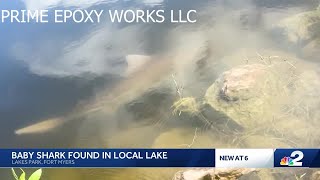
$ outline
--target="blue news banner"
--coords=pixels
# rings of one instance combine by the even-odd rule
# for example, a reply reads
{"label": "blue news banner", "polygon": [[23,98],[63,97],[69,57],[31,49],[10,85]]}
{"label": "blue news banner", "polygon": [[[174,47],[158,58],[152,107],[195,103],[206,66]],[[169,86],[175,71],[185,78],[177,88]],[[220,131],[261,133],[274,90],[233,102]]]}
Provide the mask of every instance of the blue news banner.
{"label": "blue news banner", "polygon": [[0,149],[0,168],[9,168],[13,167],[28,168],[64,167],[95,168],[115,168],[138,167],[206,167],[229,168],[260,168],[297,167],[320,168],[320,149]]}
{"label": "blue news banner", "polygon": [[0,149],[0,167],[4,168],[13,167],[27,168],[36,167],[91,167],[121,168],[124,167],[215,167],[215,149]]}
{"label": "blue news banner", "polygon": [[316,168],[320,168],[320,149],[276,149],[274,153],[274,167],[303,167]]}

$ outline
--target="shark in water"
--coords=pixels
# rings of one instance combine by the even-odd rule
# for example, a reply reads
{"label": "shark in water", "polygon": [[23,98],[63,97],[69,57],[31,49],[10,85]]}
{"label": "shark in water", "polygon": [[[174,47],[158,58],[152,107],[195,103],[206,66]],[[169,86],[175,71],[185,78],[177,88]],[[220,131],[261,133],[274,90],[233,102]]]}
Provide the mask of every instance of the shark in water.
{"label": "shark in water", "polygon": [[[17,135],[41,133],[48,132],[62,125],[67,122],[89,116],[91,114],[102,112],[113,113],[122,105],[135,99],[152,88],[156,88],[155,86],[171,77],[172,74],[176,74],[179,80],[186,79],[191,82],[194,81],[189,79],[194,78],[193,74],[199,63],[203,58],[207,60],[207,55],[209,55],[210,43],[207,42],[207,38],[201,32],[195,31],[183,31],[179,28],[171,34],[172,43],[170,40],[170,50],[162,55],[145,56],[145,55],[126,55],[127,68],[124,74],[124,78],[112,87],[100,92],[93,98],[84,104],[77,107],[72,111],[64,116],[46,120],[22,128],[15,131]],[[186,83],[181,81],[180,83],[184,84]],[[171,83],[174,87],[175,83]]]}
{"label": "shark in water", "polygon": [[131,100],[133,100],[159,82],[173,71],[173,62],[172,58],[166,57],[167,58],[159,57],[154,57],[139,55],[127,55],[126,59],[128,67],[125,73],[125,78],[115,85],[110,89],[106,92],[102,92],[98,94],[95,98],[89,101],[87,105],[77,108],[70,113],[65,116],[46,120],[24,127],[15,131],[15,134],[19,135],[30,134],[43,133],[48,132],[62,125],[66,122],[77,119],[84,116],[100,111],[113,112],[121,105]]}

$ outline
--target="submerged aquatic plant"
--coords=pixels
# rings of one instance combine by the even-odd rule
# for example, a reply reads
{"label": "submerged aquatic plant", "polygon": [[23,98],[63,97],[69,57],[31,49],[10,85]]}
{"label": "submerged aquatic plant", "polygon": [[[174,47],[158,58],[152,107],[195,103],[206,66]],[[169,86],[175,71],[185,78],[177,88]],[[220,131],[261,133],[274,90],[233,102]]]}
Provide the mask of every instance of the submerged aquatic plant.
{"label": "submerged aquatic plant", "polygon": [[172,74],[172,78],[174,82],[176,89],[176,91],[179,96],[179,100],[176,101],[172,106],[174,115],[177,114],[180,116],[181,114],[181,112],[185,112],[193,114],[197,114],[199,112],[199,108],[197,103],[194,97],[183,97],[182,90],[183,92],[183,86],[178,84],[178,83],[175,78],[175,76],[176,75]]}
{"label": "submerged aquatic plant", "polygon": [[299,180],[303,178],[306,174],[305,172],[304,174],[303,174],[299,176],[295,174],[295,176],[296,180]]}
{"label": "submerged aquatic plant", "polygon": [[[42,173],[42,169],[39,169],[37,170],[31,174],[31,176],[27,179],[30,180],[40,180]],[[26,174],[24,170],[20,168],[20,169],[22,172],[22,173],[18,178],[18,176],[13,168],[11,168],[13,176],[14,176],[15,180],[26,180]]]}
{"label": "submerged aquatic plant", "polygon": [[178,111],[180,116],[181,111],[182,112],[187,112],[192,114],[196,114],[199,113],[199,108],[197,103],[195,99],[196,98],[190,97],[185,97],[187,98],[182,98],[175,102],[172,107],[173,109],[173,114],[177,114]]}

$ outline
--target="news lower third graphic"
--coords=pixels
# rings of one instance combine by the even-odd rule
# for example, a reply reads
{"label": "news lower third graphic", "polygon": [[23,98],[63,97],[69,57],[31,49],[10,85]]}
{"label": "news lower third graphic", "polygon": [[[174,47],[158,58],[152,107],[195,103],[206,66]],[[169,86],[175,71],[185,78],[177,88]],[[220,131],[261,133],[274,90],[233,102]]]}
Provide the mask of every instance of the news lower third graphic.
{"label": "news lower third graphic", "polygon": [[60,167],[67,168],[91,168],[95,167],[104,168],[120,168],[143,167],[207,167],[230,168],[283,168],[287,167],[310,168],[320,168],[320,149],[0,149],[0,168],[56,168]]}
{"label": "news lower third graphic", "polygon": [[214,149],[139,149],[5,149],[0,151],[0,167],[56,167],[104,167],[108,168],[137,167],[214,167],[215,165]]}

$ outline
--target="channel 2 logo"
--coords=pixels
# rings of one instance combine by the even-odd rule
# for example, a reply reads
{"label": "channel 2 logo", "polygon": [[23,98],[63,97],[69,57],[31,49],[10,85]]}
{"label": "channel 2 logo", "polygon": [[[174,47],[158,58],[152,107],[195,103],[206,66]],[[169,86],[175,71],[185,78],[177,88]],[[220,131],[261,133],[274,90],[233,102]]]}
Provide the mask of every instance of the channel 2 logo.
{"label": "channel 2 logo", "polygon": [[282,166],[288,166],[295,167],[302,166],[302,164],[301,160],[302,160],[304,156],[303,152],[299,151],[293,151],[290,156],[291,157],[288,157],[286,156],[281,159],[280,164]]}

